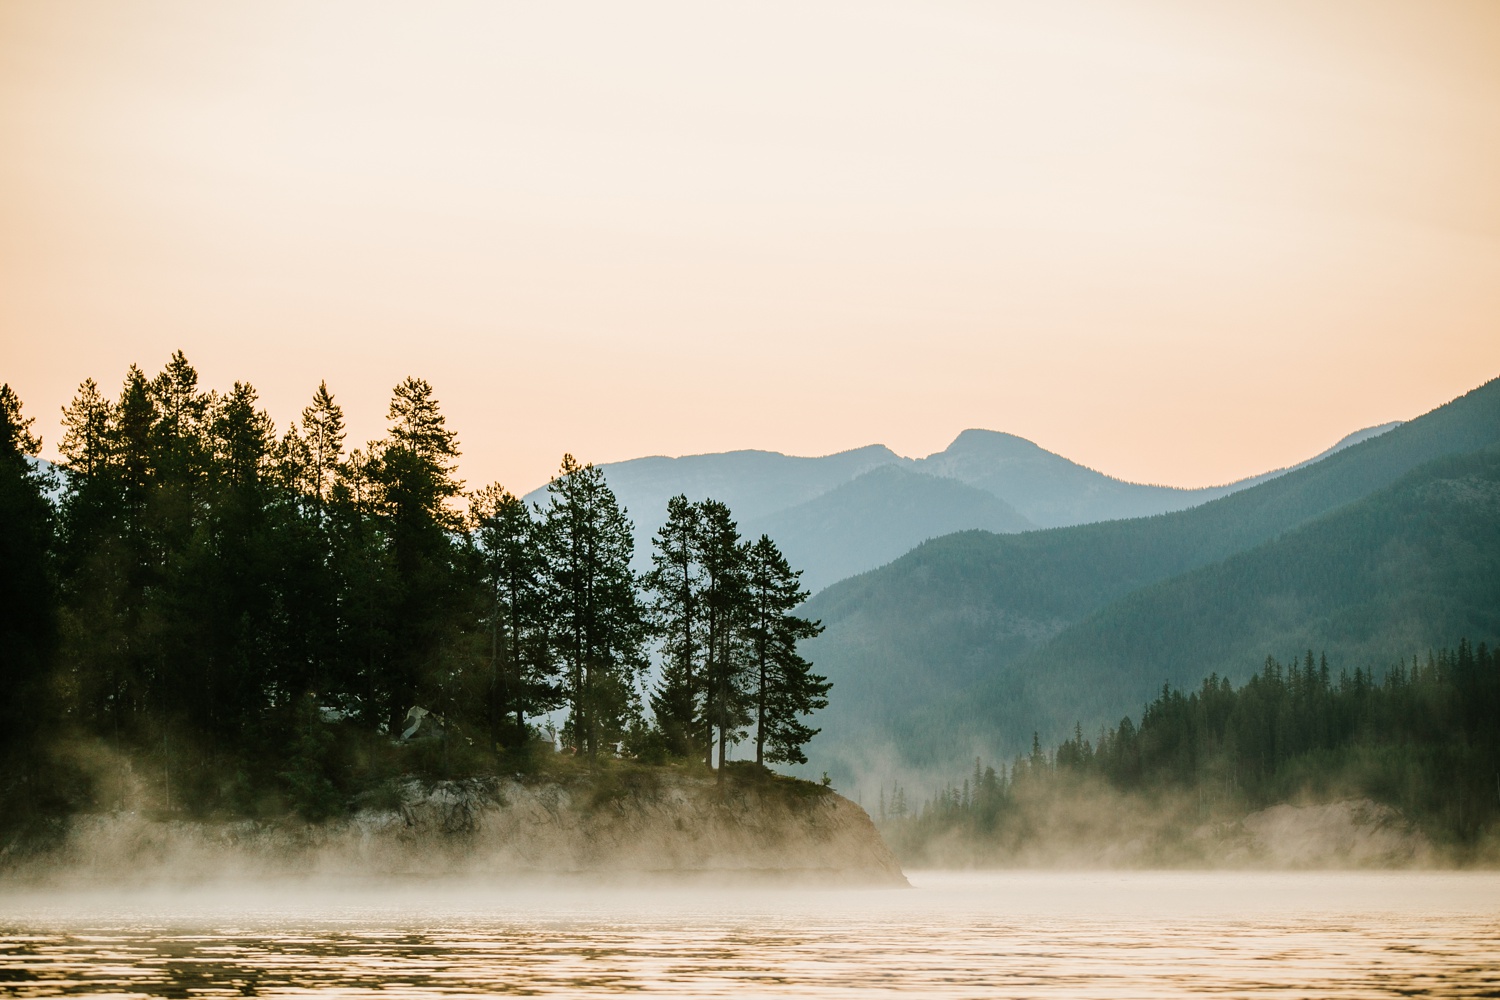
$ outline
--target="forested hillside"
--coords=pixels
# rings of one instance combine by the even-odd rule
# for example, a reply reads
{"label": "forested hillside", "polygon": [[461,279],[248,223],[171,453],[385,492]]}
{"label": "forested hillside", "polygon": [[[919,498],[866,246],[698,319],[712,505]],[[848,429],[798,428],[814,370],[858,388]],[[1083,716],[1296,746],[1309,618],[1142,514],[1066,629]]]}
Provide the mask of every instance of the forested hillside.
{"label": "forested hillside", "polygon": [[1152,832],[1163,859],[1192,864],[1212,845],[1193,835],[1195,826],[1230,828],[1248,812],[1291,800],[1360,797],[1398,809],[1456,861],[1480,860],[1497,845],[1485,842],[1500,818],[1500,654],[1462,639],[1457,646],[1374,670],[1337,671],[1310,650],[1286,663],[1269,656],[1242,686],[1214,673],[1187,690],[1164,686],[1143,710],[1088,734],[1080,727],[1050,750],[1034,737],[1030,752],[984,768],[976,759],[972,773],[918,804],[898,785],[880,790],[876,813],[907,860],[936,861],[928,852],[941,844],[951,862],[996,863],[1029,849],[1046,853],[1047,826],[1059,816],[1086,817],[1073,832],[1095,838],[1098,850],[1121,835],[1095,805],[1102,796],[1119,795],[1109,816],[1156,814]]}
{"label": "forested hillside", "polygon": [[[1017,668],[1024,657],[1083,620],[1133,592],[1250,549],[1387,486],[1426,462],[1480,450],[1500,440],[1500,381],[1491,381],[1437,410],[1308,466],[1199,507],[1154,517],[1003,536],[979,532],[955,534],[929,542],[888,566],[830,587],[812,598],[806,613],[823,621],[827,631],[809,649],[841,691],[839,702],[825,718],[824,734],[814,744],[846,780],[865,772],[872,753],[894,753],[898,764],[924,766],[1013,746],[1030,733],[1044,707],[1048,719],[1067,716],[1071,707],[1030,704],[1029,676]],[[1115,717],[1139,702],[1133,694],[1120,704],[1095,703],[1095,709]],[[1079,685],[1109,685],[1108,677],[1077,676]]]}
{"label": "forested hillside", "polygon": [[[1385,489],[1256,548],[1129,595],[1041,646],[1015,666],[1025,692],[1016,704],[1032,706],[1037,726],[1053,733],[1076,718],[1105,719],[1118,705],[1140,703],[1164,682],[1186,686],[1206,672],[1235,677],[1263,651],[1313,648],[1334,650],[1342,666],[1367,667],[1387,660],[1392,650],[1427,651],[1454,635],[1500,636],[1500,447],[1444,458],[1419,468]],[[997,707],[998,692],[982,684],[968,703],[980,710]]]}

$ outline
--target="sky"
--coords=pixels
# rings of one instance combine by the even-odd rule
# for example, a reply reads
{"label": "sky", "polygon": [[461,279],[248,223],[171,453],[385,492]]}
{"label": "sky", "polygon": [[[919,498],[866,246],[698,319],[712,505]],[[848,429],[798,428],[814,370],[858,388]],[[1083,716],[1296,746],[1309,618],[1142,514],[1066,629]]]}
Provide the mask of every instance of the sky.
{"label": "sky", "polygon": [[180,347],[211,389],[251,381],[279,426],[295,418],[323,379],[347,411],[353,444],[383,434],[390,389],[407,374],[429,379],[459,440],[470,487],[497,480],[519,493],[544,483],[565,450],[591,462],[751,448],[814,456],[879,442],[912,457],[938,451],[969,426],[1009,431],[1119,478],[1188,487],[1221,483],[1305,459],[1356,428],[1421,414],[1500,373],[1500,4],[1489,0],[1190,0],[611,2],[499,2],[8,0],[0,4],[0,379],[16,388],[54,455],[58,412],[86,376],[115,392],[132,361],[152,375]]}

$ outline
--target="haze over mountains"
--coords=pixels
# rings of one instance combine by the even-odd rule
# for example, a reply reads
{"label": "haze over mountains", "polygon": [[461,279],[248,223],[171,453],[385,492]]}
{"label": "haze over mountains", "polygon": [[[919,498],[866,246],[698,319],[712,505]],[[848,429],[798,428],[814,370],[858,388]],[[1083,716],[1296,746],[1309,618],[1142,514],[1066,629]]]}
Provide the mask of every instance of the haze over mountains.
{"label": "haze over mountains", "polygon": [[[1130,483],[1096,472],[1012,434],[967,429],[944,450],[921,459],[907,459],[879,444],[822,457],[797,457],[762,451],[741,451],[671,458],[650,457],[599,466],[635,525],[636,569],[648,567],[652,538],[664,519],[667,499],[680,493],[695,501],[710,497],[729,504],[746,538],[767,534],[776,540],[811,591],[887,563],[928,539],[967,529],[1006,533],[1155,514],[1193,507],[1290,471],[1277,470],[1221,487],[1186,489]],[[1312,461],[1397,426],[1388,424],[1354,432]],[[545,487],[526,495],[527,502],[546,503]]]}
{"label": "haze over mountains", "polygon": [[1381,668],[1427,649],[1500,638],[1500,381],[1496,379],[1433,412],[1296,469],[1190,509],[1155,516],[1006,535],[972,531],[934,539],[882,568],[829,587],[811,599],[803,610],[828,628],[807,650],[837,691],[808,754],[846,784],[879,770],[951,769],[978,754],[991,758],[1029,746],[1033,729],[1054,740],[1079,720],[1089,735],[1139,709],[1165,682],[1190,687],[1212,672],[1242,682],[1267,656],[1327,649],[1336,669]]}
{"label": "haze over mountains", "polygon": [[979,430],[966,430],[943,451],[912,463],[919,472],[955,479],[991,493],[1006,500],[1038,527],[1049,528],[1152,515],[1195,506],[1246,488],[1318,460],[1341,449],[1387,431],[1398,425],[1393,422],[1351,433],[1322,454],[1287,469],[1276,470],[1222,486],[1190,489],[1132,483],[1110,477],[1056,455],[1025,439],[1010,434]]}

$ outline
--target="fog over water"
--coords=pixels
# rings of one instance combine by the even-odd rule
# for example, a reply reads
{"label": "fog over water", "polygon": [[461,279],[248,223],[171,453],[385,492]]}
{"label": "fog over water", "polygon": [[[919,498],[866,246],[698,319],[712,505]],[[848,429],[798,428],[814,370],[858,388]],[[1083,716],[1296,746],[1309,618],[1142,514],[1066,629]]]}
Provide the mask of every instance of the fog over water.
{"label": "fog over water", "polygon": [[119,891],[11,890],[0,895],[0,996],[458,995],[883,996],[1169,997],[1190,995],[1319,997],[1494,996],[1500,989],[1500,873],[997,873],[917,872],[909,889],[800,889],[785,885],[736,885],[653,888],[582,881],[531,884],[342,881]]}

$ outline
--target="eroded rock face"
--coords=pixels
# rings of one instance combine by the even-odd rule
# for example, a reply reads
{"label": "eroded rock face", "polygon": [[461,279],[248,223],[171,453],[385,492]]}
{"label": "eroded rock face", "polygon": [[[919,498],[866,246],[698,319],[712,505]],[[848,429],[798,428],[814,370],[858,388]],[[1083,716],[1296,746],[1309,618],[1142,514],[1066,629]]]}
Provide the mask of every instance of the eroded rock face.
{"label": "eroded rock face", "polygon": [[905,884],[899,865],[862,808],[835,793],[800,782],[777,780],[718,786],[709,775],[639,772],[574,785],[495,779],[429,783],[407,781],[398,807],[360,810],[347,818],[323,824],[157,822],[126,813],[81,817],[48,866],[95,878],[208,878],[283,874],[485,876],[574,874],[693,877],[778,875],[835,882]]}

